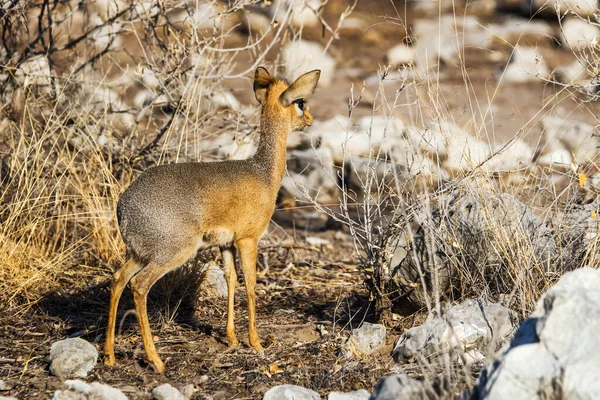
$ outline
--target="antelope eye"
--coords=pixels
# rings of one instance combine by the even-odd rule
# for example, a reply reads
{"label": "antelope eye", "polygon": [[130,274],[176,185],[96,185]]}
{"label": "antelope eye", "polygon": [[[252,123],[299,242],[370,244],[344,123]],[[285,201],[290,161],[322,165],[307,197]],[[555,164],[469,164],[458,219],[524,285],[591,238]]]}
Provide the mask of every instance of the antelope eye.
{"label": "antelope eye", "polygon": [[299,109],[303,111],[304,109],[305,111],[305,103],[303,99],[300,99],[296,101],[296,104]]}

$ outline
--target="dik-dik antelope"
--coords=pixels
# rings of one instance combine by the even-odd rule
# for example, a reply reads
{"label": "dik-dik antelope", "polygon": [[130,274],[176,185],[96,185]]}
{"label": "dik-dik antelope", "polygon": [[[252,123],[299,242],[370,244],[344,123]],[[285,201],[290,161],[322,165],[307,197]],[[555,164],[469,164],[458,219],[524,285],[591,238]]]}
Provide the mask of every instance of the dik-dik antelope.
{"label": "dik-dik antelope", "polygon": [[317,69],[302,75],[291,85],[270,75],[266,69],[260,67],[255,71],[254,84],[255,95],[262,108],[260,123],[260,139],[256,154],[250,159],[208,163],[186,163],[162,165],[147,170],[128,187],[118,202],[117,215],[121,234],[127,249],[127,261],[115,274],[113,279],[105,347],[105,365],[115,365],[114,346],[117,307],[124,287],[130,282],[147,358],[160,373],[164,370],[164,364],[157,352],[151,333],[147,312],[147,295],[152,286],[167,273],[179,267],[203,248],[220,246],[228,289],[228,309],[226,332],[229,348],[238,346],[234,325],[234,293],[237,280],[235,265],[235,251],[239,252],[248,301],[249,325],[249,344],[257,350],[262,349],[256,326],[255,296],[257,244],[267,227],[275,207],[276,198],[286,167],[286,140],[290,131],[303,129],[312,124],[313,119],[304,100],[314,92],[321,72]]}

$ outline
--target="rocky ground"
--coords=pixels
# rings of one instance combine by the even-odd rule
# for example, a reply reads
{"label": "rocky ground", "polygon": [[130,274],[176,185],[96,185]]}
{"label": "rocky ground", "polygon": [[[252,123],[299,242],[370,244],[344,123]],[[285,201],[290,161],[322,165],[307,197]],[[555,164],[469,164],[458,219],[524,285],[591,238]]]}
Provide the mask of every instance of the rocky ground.
{"label": "rocky ground", "polygon": [[[435,2],[359,1],[339,26],[338,21],[352,1],[331,0],[319,11],[320,1],[295,2],[288,28],[278,37],[281,1],[238,8],[224,2],[161,9],[143,1],[137,15],[157,13],[150,31],[157,32],[153,47],[138,44],[139,22],[104,25],[118,9],[93,1],[72,13],[90,18],[68,22],[73,33],[87,23],[100,24],[86,47],[107,50],[88,66],[76,64],[87,49],[56,51],[52,57],[31,54],[20,44],[14,54],[0,51],[4,63],[0,147],[1,278],[0,397],[74,399],[319,399],[453,398],[494,399],[596,397],[600,391],[594,385],[597,324],[596,271],[586,268],[560,276],[580,266],[597,267],[600,172],[596,67],[597,26],[584,20],[598,10],[596,4],[564,2],[560,21],[552,5],[511,1]],[[260,354],[248,347],[243,280],[236,291],[236,320],[241,349],[229,352],[224,337],[226,309],[222,276],[211,262],[219,259],[210,252],[162,280],[150,293],[149,309],[156,345],[168,368],[159,375],[145,361],[130,293],[126,291],[120,306],[115,368],[101,364],[111,274],[121,263],[122,248],[113,218],[117,194],[142,170],[159,162],[248,158],[255,150],[257,117],[249,67],[264,49],[267,68],[289,79],[315,67],[323,70],[319,88],[308,104],[316,122],[306,133],[292,133],[288,141],[288,169],[271,227],[261,242],[257,293],[259,330],[266,351]],[[366,216],[387,224],[400,208],[410,217],[382,256],[397,297],[387,328],[379,324],[372,284],[376,271],[363,257],[372,243]],[[269,31],[266,43],[222,59],[203,46],[244,47],[255,34]],[[37,18],[18,12],[9,31],[33,39]],[[198,94],[183,90],[193,65],[195,69]],[[435,259],[436,272],[419,270],[425,258]],[[68,81],[85,72],[74,93]],[[195,45],[212,55],[205,60],[191,49]],[[16,22],[29,21],[27,36],[21,30]],[[196,77],[220,72],[219,80]],[[167,41],[169,29],[176,33],[177,41]],[[63,84],[66,89],[61,96],[52,91]],[[200,279],[211,264],[210,280]],[[40,39],[31,48],[52,44]],[[202,32],[199,44],[190,32]]]}

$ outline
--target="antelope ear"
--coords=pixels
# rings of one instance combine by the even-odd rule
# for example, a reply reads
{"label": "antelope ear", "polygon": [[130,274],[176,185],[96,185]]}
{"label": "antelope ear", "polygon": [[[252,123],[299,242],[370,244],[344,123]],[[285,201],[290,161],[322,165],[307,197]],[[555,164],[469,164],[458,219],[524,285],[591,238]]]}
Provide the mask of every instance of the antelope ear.
{"label": "antelope ear", "polygon": [[289,106],[293,102],[299,99],[304,99],[313,94],[318,82],[321,70],[314,70],[300,76],[292,85],[281,94],[280,99],[281,104],[285,107]]}
{"label": "antelope ear", "polygon": [[254,88],[255,96],[258,102],[263,106],[266,101],[267,95],[267,91],[269,87],[272,83],[274,79],[264,67],[258,67],[255,72],[253,88]]}

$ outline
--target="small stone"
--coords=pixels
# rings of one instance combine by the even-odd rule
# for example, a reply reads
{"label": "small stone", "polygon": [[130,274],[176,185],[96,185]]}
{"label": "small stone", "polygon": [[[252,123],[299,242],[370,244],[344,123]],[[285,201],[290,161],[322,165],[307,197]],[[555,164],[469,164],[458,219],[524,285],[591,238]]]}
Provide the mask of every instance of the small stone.
{"label": "small stone", "polygon": [[328,397],[328,400],[369,400],[370,394],[366,390],[362,389],[361,390],[350,392],[342,393],[344,392],[331,392]]}
{"label": "small stone", "polygon": [[320,400],[321,398],[317,392],[303,387],[292,385],[279,385],[281,386],[276,386],[268,390],[264,395],[263,400]]}
{"label": "small stone", "polygon": [[342,350],[346,357],[354,357],[362,358],[371,354],[374,350],[385,342],[386,330],[385,326],[380,324],[372,324],[365,321],[360,328],[352,330],[352,332],[348,340],[344,345]]}
{"label": "small stone", "polygon": [[159,386],[152,390],[152,394],[153,398],[157,400],[186,400],[187,398],[178,390],[166,382],[165,384]]}
{"label": "small stone", "polygon": [[195,387],[194,384],[188,384],[180,388],[180,390],[181,394],[187,399],[191,398],[193,395],[195,391]]}
{"label": "small stone", "polygon": [[305,239],[307,243],[308,244],[312,246],[329,246],[330,244],[329,240],[317,237],[311,236],[310,236]]}
{"label": "small stone", "polygon": [[427,400],[433,400],[439,398],[429,383],[415,380],[403,374],[399,375],[395,375],[387,376],[381,379],[375,388],[370,400],[393,400],[404,399]]}
{"label": "small stone", "polygon": [[6,391],[11,390],[14,388],[14,384],[13,383],[2,380],[0,380],[0,391]]}
{"label": "small stone", "polygon": [[88,342],[80,338],[71,338],[54,343],[51,347],[49,358],[50,362],[50,371],[52,374],[62,378],[76,377],[85,378],[89,372],[93,369],[96,364],[98,356],[98,352],[94,346]]}
{"label": "small stone", "polygon": [[225,277],[224,271],[213,262],[209,262],[200,286],[200,292],[204,298],[227,298],[228,292],[227,283]]}

